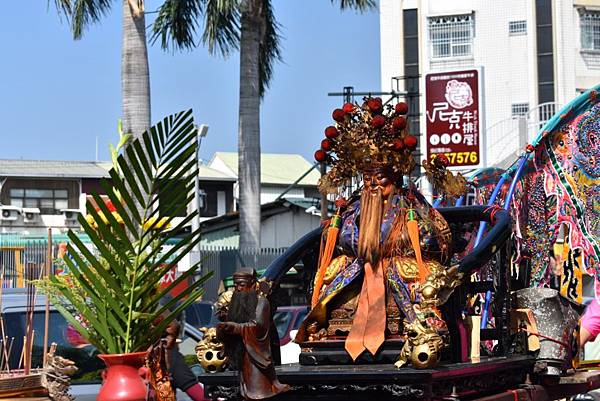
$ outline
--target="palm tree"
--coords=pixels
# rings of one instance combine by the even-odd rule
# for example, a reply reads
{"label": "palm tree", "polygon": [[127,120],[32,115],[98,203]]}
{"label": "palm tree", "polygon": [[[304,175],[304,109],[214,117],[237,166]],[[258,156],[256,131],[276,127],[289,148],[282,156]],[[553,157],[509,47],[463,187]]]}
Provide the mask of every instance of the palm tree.
{"label": "palm tree", "polygon": [[[201,42],[206,45],[211,54],[219,53],[226,57],[234,50],[240,50],[240,93],[239,106],[238,159],[240,230],[240,250],[260,248],[260,102],[272,78],[274,64],[281,59],[279,27],[274,15],[271,0],[166,0],[161,6],[153,27],[153,41],[160,39],[163,48],[191,49],[197,46],[196,31],[203,17],[204,28]],[[342,10],[350,8],[365,11],[375,6],[375,0],[331,0],[332,4],[338,2]]]}
{"label": "palm tree", "polygon": [[[123,116],[122,114],[123,130],[127,133],[131,133],[134,138],[141,138],[143,132],[149,129],[151,120],[150,111],[150,92],[148,60],[146,42],[144,0],[123,0],[122,6],[123,18],[122,63],[121,74]],[[93,23],[97,23],[110,10],[113,0],[54,0],[57,10],[70,21],[72,34],[75,40],[81,39],[85,30]]]}

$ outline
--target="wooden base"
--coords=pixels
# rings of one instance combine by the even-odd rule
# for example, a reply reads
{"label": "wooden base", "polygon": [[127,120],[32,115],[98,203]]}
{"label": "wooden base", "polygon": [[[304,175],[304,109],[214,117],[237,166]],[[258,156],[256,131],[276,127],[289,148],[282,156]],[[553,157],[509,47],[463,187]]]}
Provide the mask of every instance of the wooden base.
{"label": "wooden base", "polygon": [[[355,365],[304,366],[296,364],[284,365],[276,369],[278,378],[282,382],[290,385],[292,390],[277,397],[277,400],[355,400],[374,399],[378,401],[393,400],[438,400],[454,394],[461,399],[466,396],[471,397],[517,386],[525,382],[527,374],[533,371],[534,358],[524,356],[515,356],[510,358],[484,358],[478,363],[443,364],[433,369],[419,370],[408,368],[397,369],[391,364]],[[208,396],[213,399],[220,397],[228,399],[238,399],[238,377],[237,372],[228,371],[214,374],[202,374],[197,380],[204,384]]]}
{"label": "wooden base", "polygon": [[387,340],[383,343],[378,352],[374,356],[367,351],[363,352],[356,361],[352,361],[350,356],[345,349],[345,344],[344,340],[326,340],[301,343],[301,350],[299,361],[300,365],[345,365],[357,363],[360,364],[392,364],[396,362],[404,343],[402,339],[395,340]]}

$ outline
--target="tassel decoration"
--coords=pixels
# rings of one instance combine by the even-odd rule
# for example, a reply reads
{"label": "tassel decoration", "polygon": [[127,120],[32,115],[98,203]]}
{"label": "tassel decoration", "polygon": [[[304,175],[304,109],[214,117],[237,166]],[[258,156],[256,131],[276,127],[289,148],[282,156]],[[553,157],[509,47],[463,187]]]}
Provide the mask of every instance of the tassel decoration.
{"label": "tassel decoration", "polygon": [[313,307],[317,304],[321,288],[322,288],[326,271],[332,259],[340,228],[342,219],[341,220],[340,209],[332,216],[327,233],[327,238],[319,260],[319,268],[315,279],[315,283],[312,296],[311,305]]}
{"label": "tassel decoration", "polygon": [[419,274],[419,282],[424,282],[428,273],[428,270],[423,262],[421,252],[419,234],[419,229],[416,215],[416,211],[413,209],[407,209],[407,227],[408,233],[415,255],[417,263]]}

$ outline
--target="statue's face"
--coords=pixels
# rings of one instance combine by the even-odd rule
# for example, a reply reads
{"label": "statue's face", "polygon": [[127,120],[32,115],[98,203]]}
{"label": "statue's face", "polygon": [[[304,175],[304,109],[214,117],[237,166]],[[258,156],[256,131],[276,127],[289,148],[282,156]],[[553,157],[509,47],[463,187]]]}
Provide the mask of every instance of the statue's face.
{"label": "statue's face", "polygon": [[389,174],[384,170],[368,170],[363,172],[363,181],[365,189],[374,192],[381,189],[384,197],[389,196],[392,190],[393,181]]}
{"label": "statue's face", "polygon": [[255,289],[255,282],[253,279],[249,278],[237,278],[235,279],[234,280],[234,285],[235,291],[240,292],[248,292],[253,289]]}

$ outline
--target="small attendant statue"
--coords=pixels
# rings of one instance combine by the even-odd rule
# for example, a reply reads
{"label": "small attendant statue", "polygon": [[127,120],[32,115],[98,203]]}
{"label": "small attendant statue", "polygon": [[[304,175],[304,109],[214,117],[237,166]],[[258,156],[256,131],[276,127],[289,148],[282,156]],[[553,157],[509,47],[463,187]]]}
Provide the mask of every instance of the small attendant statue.
{"label": "small attendant statue", "polygon": [[254,269],[248,268],[243,268],[233,274],[234,290],[227,312],[227,321],[219,323],[217,327],[217,334],[225,345],[225,352],[229,359],[231,368],[240,371],[240,392],[242,397],[247,400],[259,400],[269,398],[288,390],[289,386],[279,382],[276,376],[271,349],[270,333],[271,323],[271,314],[270,305],[265,293],[257,289],[256,273]]}

